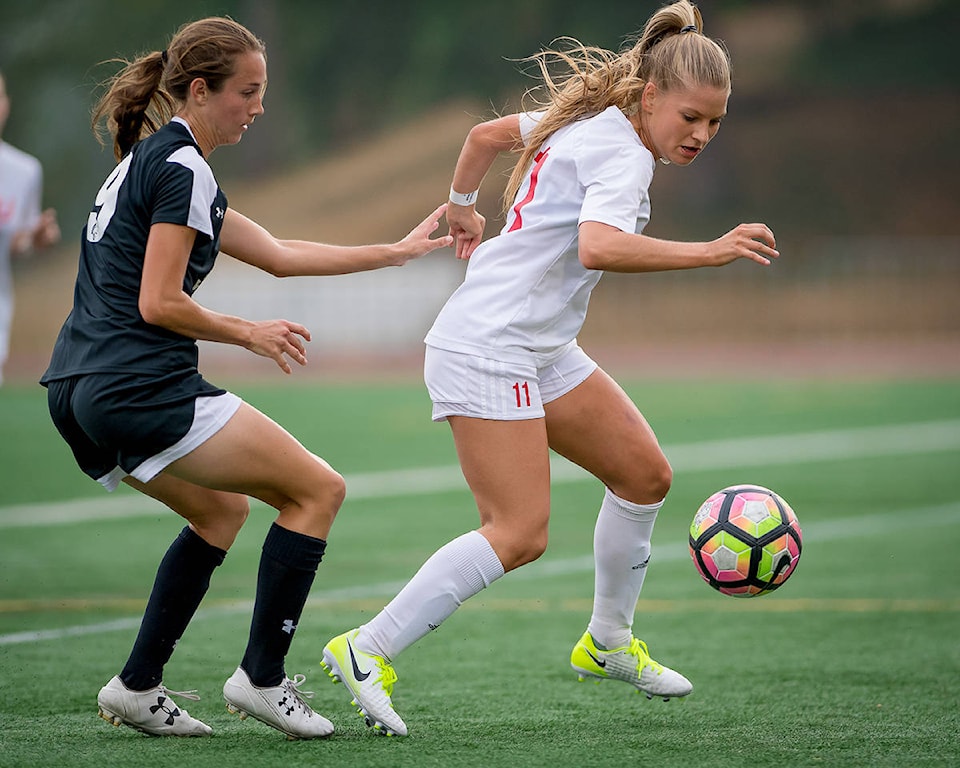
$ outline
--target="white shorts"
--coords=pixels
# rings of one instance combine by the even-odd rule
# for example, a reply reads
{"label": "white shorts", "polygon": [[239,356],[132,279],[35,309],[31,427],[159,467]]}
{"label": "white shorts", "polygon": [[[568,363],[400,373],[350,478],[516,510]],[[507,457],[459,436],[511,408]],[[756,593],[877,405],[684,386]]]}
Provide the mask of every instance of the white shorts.
{"label": "white shorts", "polygon": [[541,368],[532,363],[507,362],[426,346],[424,379],[433,404],[433,421],[442,421],[453,414],[493,420],[518,420],[542,418],[546,415],[543,406],[571,391],[597,369],[597,364],[574,341],[556,361]]}

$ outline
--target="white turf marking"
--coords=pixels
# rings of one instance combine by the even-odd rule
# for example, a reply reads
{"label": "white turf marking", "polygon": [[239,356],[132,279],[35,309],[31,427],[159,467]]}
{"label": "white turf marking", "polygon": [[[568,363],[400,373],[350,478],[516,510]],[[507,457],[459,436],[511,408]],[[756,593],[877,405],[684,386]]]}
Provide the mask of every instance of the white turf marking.
{"label": "white turf marking", "polygon": [[[663,447],[675,471],[706,471],[887,456],[933,453],[960,449],[960,420],[940,421],[772,436],[714,440]],[[36,527],[100,520],[156,516],[170,514],[163,505],[145,496],[124,490],[111,496],[62,502],[29,504],[0,507],[0,528]],[[442,466],[346,475],[348,500],[388,498],[467,490],[458,465]],[[559,457],[551,460],[553,484],[593,480],[584,470]]]}
{"label": "white turf marking", "polygon": [[[916,531],[920,528],[953,525],[960,523],[960,503],[900,510],[872,515],[865,529],[863,516],[833,519],[805,526],[803,532],[804,544],[857,537],[883,537],[900,530]],[[101,623],[35,631],[29,631],[0,635],[0,646],[15,645],[123,630],[136,630],[141,619],[131,617]],[[405,584],[404,580],[318,591],[307,602],[307,608],[338,602],[391,597]],[[555,560],[540,560],[510,574],[506,578],[524,581],[583,573],[593,571],[593,556],[587,556]],[[237,600],[196,612],[194,621],[219,616],[250,612],[254,606],[251,600]],[[682,560],[689,556],[685,544],[675,543],[670,545],[654,546],[656,563]]]}
{"label": "white turf marking", "polygon": [[[881,427],[873,427],[769,437],[709,441],[663,448],[676,470],[702,471],[792,463],[938,452],[960,449],[960,420]],[[0,527],[42,526],[93,520],[165,514],[164,507],[140,495],[54,504],[39,504],[0,508]],[[862,517],[841,518],[804,527],[804,542],[883,534],[902,529],[949,524],[960,521],[960,503],[871,515],[869,528],[864,530]],[[349,498],[381,498],[462,490],[466,489],[458,466],[348,475]],[[0,635],[0,646],[11,645],[138,628],[140,617],[87,625]],[[593,571],[593,555],[566,559],[537,561],[510,575],[512,580],[526,580]],[[321,591],[309,600],[307,605],[393,595],[406,582],[391,582]],[[583,470],[561,459],[553,462],[553,482],[560,483],[592,479]],[[251,601],[238,601],[222,607],[199,611],[194,619],[250,611]],[[656,547],[657,562],[674,561],[688,556],[685,545],[676,544]]]}

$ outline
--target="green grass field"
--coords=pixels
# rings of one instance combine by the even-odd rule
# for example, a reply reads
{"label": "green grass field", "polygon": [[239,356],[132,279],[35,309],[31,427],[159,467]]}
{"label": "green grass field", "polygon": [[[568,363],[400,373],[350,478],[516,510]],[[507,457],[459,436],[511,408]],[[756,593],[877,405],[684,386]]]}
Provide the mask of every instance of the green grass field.
{"label": "green grass field", "polygon": [[[688,675],[696,690],[684,701],[649,701],[617,683],[579,684],[568,665],[569,652],[589,618],[592,589],[591,539],[601,487],[558,462],[549,550],[541,560],[499,581],[396,661],[395,705],[411,730],[408,739],[378,738],[352,710],[342,687],[333,685],[318,665],[326,639],[371,617],[437,546],[476,525],[476,512],[459,476],[448,428],[429,422],[429,405],[421,384],[326,385],[286,381],[271,387],[239,385],[233,389],[276,419],[347,476],[349,490],[287,663],[288,674],[307,674],[314,707],[334,721],[338,733],[323,742],[289,742],[268,727],[227,714],[219,691],[244,651],[261,540],[272,518],[260,504],[250,518],[166,671],[170,689],[198,689],[203,700],[186,705],[216,731],[210,740],[165,740],[111,727],[96,717],[96,693],[125,661],[160,557],[183,524],[173,514],[124,489],[110,496],[81,474],[50,424],[41,388],[0,388],[0,766],[474,766],[513,768],[521,766],[960,766],[960,381],[726,381],[708,388],[689,382],[633,382],[627,387],[657,431],[675,470],[674,486],[654,535],[654,555],[634,626],[656,658]],[[761,598],[743,601],[715,594],[698,578],[686,552],[686,530],[699,503],[716,489],[743,481],[778,489],[795,509],[804,531],[804,551],[797,571],[782,590]]]}

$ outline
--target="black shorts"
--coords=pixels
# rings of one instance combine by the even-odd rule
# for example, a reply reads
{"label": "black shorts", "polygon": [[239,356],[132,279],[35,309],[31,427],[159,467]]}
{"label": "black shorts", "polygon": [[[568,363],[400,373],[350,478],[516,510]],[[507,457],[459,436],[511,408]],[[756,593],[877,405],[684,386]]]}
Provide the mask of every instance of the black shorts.
{"label": "black shorts", "polygon": [[190,450],[223,426],[239,405],[239,398],[206,382],[197,371],[162,376],[152,376],[104,373],[81,375],[47,383],[49,409],[53,422],[70,447],[79,466],[88,475],[112,490],[125,475],[132,475],[146,482],[171,462],[185,453],[175,456],[157,469],[156,460],[148,471],[137,470],[182,442],[195,427],[198,399],[228,396],[235,406],[227,409],[217,408],[220,413],[215,425],[207,424]]}

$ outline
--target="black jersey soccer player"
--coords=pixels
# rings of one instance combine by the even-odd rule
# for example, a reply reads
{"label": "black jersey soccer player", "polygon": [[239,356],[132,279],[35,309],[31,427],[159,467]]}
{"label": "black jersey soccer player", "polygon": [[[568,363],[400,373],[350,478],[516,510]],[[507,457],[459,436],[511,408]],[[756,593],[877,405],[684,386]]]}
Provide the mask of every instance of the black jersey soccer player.
{"label": "black jersey soccer player", "polygon": [[100,690],[98,704],[101,717],[154,735],[207,735],[212,729],[172,703],[162,681],[165,666],[249,512],[248,495],[261,500],[279,511],[263,545],[250,632],[245,654],[222,690],[230,711],[252,716],[296,739],[328,736],[334,726],[305,703],[301,676],[287,677],[284,661],[345,490],[343,478],[276,423],[238,397],[205,381],[198,371],[198,339],[234,344],[271,359],[287,374],[292,362],[305,366],[306,327],[283,319],[256,322],[207,310],[191,298],[220,252],[278,276],[342,274],[401,264],[452,242],[449,236],[432,237],[446,206],[440,206],[400,241],[390,244],[348,247],[277,238],[229,206],[206,160],[216,147],[237,143],[261,113],[267,77],[265,47],[255,35],[232,19],[211,17],[183,25],[165,48],[129,61],[111,81],[92,115],[97,133],[105,120],[119,163],[101,186],[83,232],[73,308],[62,327],[42,382],[47,388],[51,416],[83,471],[112,491],[121,481],[167,505],[188,522],[161,562],[134,647],[123,669]]}

